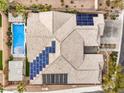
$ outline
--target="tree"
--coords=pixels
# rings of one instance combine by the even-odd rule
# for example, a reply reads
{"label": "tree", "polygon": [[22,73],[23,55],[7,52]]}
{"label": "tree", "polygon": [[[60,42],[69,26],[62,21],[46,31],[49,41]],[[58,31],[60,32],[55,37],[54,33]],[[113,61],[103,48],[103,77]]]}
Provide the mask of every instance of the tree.
{"label": "tree", "polygon": [[26,11],[26,7],[25,6],[21,4],[17,4],[16,6],[16,10],[17,14],[24,14]]}
{"label": "tree", "polygon": [[7,0],[0,0],[0,11],[5,12],[8,8],[8,4]]}
{"label": "tree", "polygon": [[17,90],[19,93],[23,93],[26,89],[26,87],[24,82],[20,82],[18,86],[17,85]]}
{"label": "tree", "polygon": [[112,54],[111,53],[110,58],[108,62],[107,71],[103,76],[103,83],[102,87],[103,87],[105,93],[119,93],[120,90],[124,89],[124,74],[122,74],[122,72],[123,68],[119,65],[116,64],[117,57],[116,54]]}

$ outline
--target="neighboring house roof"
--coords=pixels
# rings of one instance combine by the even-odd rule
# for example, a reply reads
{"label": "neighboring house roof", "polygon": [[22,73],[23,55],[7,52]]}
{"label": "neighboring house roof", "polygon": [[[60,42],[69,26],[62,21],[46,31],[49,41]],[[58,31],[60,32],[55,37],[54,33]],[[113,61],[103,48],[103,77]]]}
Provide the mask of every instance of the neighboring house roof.
{"label": "neighboring house roof", "polygon": [[23,74],[24,70],[23,65],[24,67],[24,62],[22,61],[9,61],[9,81],[22,81],[23,79]]}
{"label": "neighboring house roof", "polygon": [[[75,14],[71,14],[59,12],[55,12],[51,11],[53,12],[46,12],[40,13],[34,14],[36,13],[30,13],[27,22],[27,54],[29,62],[31,62],[36,58],[38,54],[42,52],[42,50],[46,48],[44,47],[50,46],[52,40],[56,41],[56,51],[55,55],[54,53],[49,55],[49,65],[40,73],[68,73],[69,77],[69,83],[101,83],[101,69],[103,65],[103,55],[101,54],[84,54],[84,46],[99,46],[100,44],[100,39],[99,39],[102,34],[103,33],[99,34],[100,32],[99,33],[100,28],[98,26],[98,22],[96,23],[92,26],[81,27],[76,25],[76,16]],[[42,84],[42,77],[43,76],[39,75],[35,78],[36,79],[31,81],[32,84]],[[103,24],[104,26],[104,20],[103,22],[102,26]]]}
{"label": "neighboring house roof", "polygon": [[102,50],[110,50],[111,52],[111,50],[115,51],[119,51],[120,47],[120,43],[122,39],[122,29],[123,25],[120,19],[116,19],[118,20],[109,20],[105,21],[105,30],[103,36],[101,38],[101,44],[113,44],[113,48],[112,46],[104,47],[103,45]]}

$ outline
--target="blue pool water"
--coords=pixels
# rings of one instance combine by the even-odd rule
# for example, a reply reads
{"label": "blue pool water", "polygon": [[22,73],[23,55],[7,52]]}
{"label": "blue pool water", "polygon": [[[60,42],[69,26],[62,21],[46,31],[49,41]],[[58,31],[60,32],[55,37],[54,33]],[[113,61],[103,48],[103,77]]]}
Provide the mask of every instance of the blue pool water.
{"label": "blue pool water", "polygon": [[24,30],[25,27],[23,23],[13,23],[12,25],[13,39],[13,54],[14,54],[21,55],[19,54],[24,55],[25,53],[25,28]]}

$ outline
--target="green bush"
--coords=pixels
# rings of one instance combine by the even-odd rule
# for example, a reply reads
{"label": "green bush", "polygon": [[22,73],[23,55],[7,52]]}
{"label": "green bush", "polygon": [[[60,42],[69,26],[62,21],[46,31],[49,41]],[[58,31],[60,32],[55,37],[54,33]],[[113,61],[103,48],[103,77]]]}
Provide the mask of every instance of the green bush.
{"label": "green bush", "polygon": [[41,4],[39,5],[34,4],[30,7],[28,8],[34,12],[41,12],[50,11],[52,7],[51,5],[43,5]]}
{"label": "green bush", "polygon": [[28,61],[28,58],[26,56],[26,74],[27,78],[30,74],[29,71],[30,73],[30,65]]}
{"label": "green bush", "polygon": [[7,44],[10,49],[12,45],[12,41],[9,39],[7,43],[5,44]]}
{"label": "green bush", "polygon": [[6,11],[8,8],[8,0],[0,0],[0,11],[6,12]]}
{"label": "green bush", "polygon": [[13,56],[11,54],[8,60],[8,61],[12,61],[13,60]]}
{"label": "green bush", "polygon": [[[12,33],[11,30],[8,31],[7,34],[9,37],[12,36]],[[11,29],[11,28],[10,28]]]}

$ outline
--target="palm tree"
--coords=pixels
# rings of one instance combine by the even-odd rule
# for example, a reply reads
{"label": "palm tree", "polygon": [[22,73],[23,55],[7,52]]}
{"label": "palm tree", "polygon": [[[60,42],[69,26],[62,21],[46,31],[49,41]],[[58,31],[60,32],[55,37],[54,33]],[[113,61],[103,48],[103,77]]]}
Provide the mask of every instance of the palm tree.
{"label": "palm tree", "polygon": [[5,12],[8,8],[8,1],[6,0],[0,0],[0,11]]}
{"label": "palm tree", "polygon": [[3,87],[1,83],[0,84],[0,93],[3,93]]}
{"label": "palm tree", "polygon": [[106,74],[103,75],[103,83],[102,87],[103,87],[105,93],[120,93],[118,92],[122,90],[123,88],[124,90],[124,74],[122,74],[122,72],[123,68],[119,65],[116,64],[116,59],[118,59],[114,56],[116,55],[111,55],[109,60],[108,63],[108,68],[106,69],[108,69],[106,73]]}
{"label": "palm tree", "polygon": [[26,87],[24,82],[20,82],[18,86],[17,85],[17,90],[19,93],[23,93],[26,89]]}

